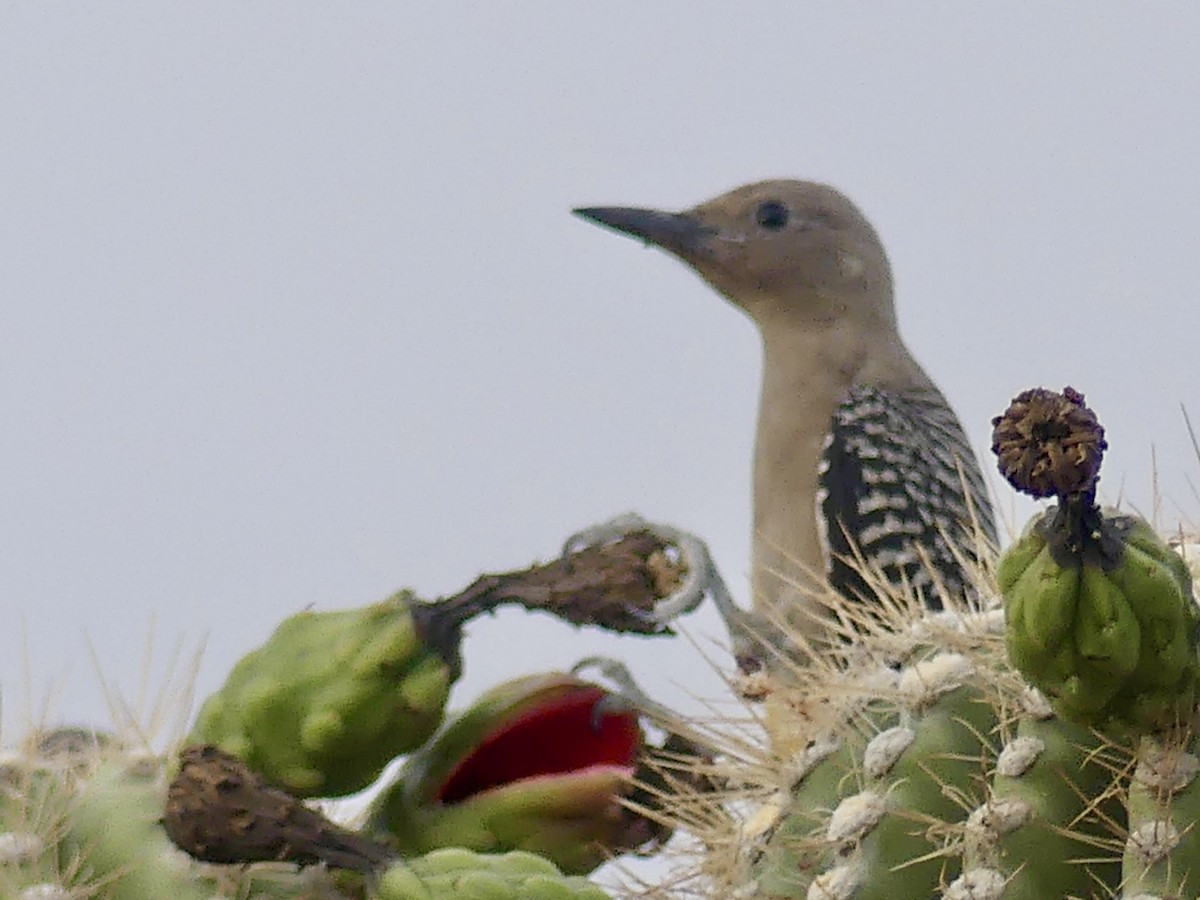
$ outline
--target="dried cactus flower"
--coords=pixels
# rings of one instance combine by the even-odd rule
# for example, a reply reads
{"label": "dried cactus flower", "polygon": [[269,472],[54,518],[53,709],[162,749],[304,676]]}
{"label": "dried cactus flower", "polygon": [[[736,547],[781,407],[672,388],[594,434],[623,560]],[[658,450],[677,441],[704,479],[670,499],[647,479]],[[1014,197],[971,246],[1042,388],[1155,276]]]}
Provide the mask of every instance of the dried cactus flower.
{"label": "dried cactus flower", "polygon": [[1067,386],[1061,394],[1042,388],[1026,390],[1015,397],[1006,411],[993,420],[992,451],[998,456],[1000,472],[1017,490],[1038,498],[1090,492],[1094,489],[1106,443],[1103,429],[1092,410],[1084,404],[1084,395]]}

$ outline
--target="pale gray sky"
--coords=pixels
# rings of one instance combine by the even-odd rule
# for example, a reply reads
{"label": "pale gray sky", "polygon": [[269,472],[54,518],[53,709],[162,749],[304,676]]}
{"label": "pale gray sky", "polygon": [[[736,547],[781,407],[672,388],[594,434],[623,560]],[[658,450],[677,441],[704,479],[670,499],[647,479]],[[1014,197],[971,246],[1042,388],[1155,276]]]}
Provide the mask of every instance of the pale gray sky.
{"label": "pale gray sky", "polygon": [[[1078,386],[1107,424],[1112,445],[1101,487],[1149,510],[1155,448],[1165,524],[1198,519],[1200,468],[1186,437],[1180,402],[1200,421],[1200,176],[1200,9],[1190,4],[933,4],[723,3],[323,4],[319,3],[0,3],[0,656],[5,741],[24,728],[26,680],[59,720],[106,721],[85,641],[90,634],[105,672],[124,693],[135,693],[152,618],[163,656],[174,638],[209,639],[198,681],[203,696],[288,613],[371,602],[406,584],[428,597],[457,591],[481,571],[513,568],[550,555],[570,530],[631,508],[706,536],[729,580],[744,600],[749,549],[749,466],[760,359],[753,327],[678,263],[570,217],[578,204],[686,206],[745,181],[777,175],[830,181],[855,198],[880,230],[895,265],[902,330],[984,451],[992,418],[1025,386]],[[460,702],[501,677],[561,666],[597,650],[630,659],[649,687],[670,699],[719,689],[694,646],[577,633],[553,622],[512,613],[471,626]],[[689,619],[698,639],[721,638],[713,616]]]}

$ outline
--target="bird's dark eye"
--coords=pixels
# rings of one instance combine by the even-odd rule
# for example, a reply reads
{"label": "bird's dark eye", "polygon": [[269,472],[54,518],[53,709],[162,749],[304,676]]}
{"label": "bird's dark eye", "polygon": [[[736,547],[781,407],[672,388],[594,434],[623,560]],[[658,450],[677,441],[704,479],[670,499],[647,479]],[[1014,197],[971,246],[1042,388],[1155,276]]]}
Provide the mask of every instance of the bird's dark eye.
{"label": "bird's dark eye", "polygon": [[789,218],[788,208],[783,203],[776,201],[767,201],[758,206],[755,212],[755,222],[764,228],[775,231],[780,230],[787,225]]}

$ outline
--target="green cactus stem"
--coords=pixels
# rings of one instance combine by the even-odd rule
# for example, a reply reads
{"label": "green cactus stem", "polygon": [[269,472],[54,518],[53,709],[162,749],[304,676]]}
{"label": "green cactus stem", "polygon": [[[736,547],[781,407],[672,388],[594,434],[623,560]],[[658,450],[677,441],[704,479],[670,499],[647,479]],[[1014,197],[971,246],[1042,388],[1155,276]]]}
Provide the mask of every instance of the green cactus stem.
{"label": "green cactus stem", "polygon": [[1125,813],[1116,790],[1113,767],[1121,760],[1120,748],[1109,748],[1093,732],[1055,718],[1049,705],[1033,690],[1023,697],[1017,727],[1011,730],[995,762],[988,797],[966,819],[965,871],[961,886],[972,881],[1002,883],[1005,900],[1041,900],[1050,896],[1089,897],[1101,886],[1120,883],[1119,834],[1125,826]]}
{"label": "green cactus stem", "polygon": [[[877,692],[872,706],[879,710],[891,705],[894,714],[862,723],[878,730],[868,739],[839,739],[840,746],[803,777],[793,790],[792,823],[772,836],[760,865],[758,897],[837,896],[876,898],[929,896],[931,891],[958,875],[959,859],[946,851],[947,835],[967,804],[981,796],[980,778],[992,753],[987,737],[995,726],[995,712],[975,664],[958,653],[938,653],[897,671],[892,686],[884,688],[877,678],[862,682]],[[852,751],[857,759],[847,770],[845,752]],[[795,820],[804,823],[807,835],[796,830]]]}
{"label": "green cactus stem", "polygon": [[1129,827],[1124,856],[1126,896],[1200,897],[1200,828],[1196,825],[1200,810],[1200,759],[1196,740],[1165,740],[1147,739],[1143,742],[1128,793]]}
{"label": "green cactus stem", "polygon": [[17,900],[75,900],[100,896],[109,900],[142,900],[160,897],[182,900],[210,900],[213,887],[196,876],[189,859],[172,845],[160,826],[161,790],[159,761],[129,751],[115,740],[72,728],[34,736],[0,769],[0,896]]}

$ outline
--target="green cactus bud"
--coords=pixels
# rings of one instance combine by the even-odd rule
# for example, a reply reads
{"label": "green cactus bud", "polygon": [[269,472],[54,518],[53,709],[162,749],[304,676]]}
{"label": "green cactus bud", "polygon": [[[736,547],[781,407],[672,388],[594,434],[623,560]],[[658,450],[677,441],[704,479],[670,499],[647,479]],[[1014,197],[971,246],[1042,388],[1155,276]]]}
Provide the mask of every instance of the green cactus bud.
{"label": "green cactus bud", "polygon": [[1098,509],[1094,498],[1106,441],[1103,428],[1078,391],[1068,387],[1061,394],[1039,388],[1021,393],[994,423],[993,445],[1002,473],[1018,490],[1036,497],[1057,496],[1059,503],[1035,519],[999,562],[997,575],[1007,614],[1007,647],[1013,664],[1049,697],[1057,712],[1066,718],[1119,735],[1135,736],[1172,727],[1190,718],[1200,677],[1197,630],[1200,622],[1186,565],[1141,518]]}
{"label": "green cactus bud", "polygon": [[528,850],[548,857],[564,871],[575,875],[590,871],[612,852],[627,848],[633,829],[632,813],[621,808],[620,799],[630,791],[630,778],[642,740],[636,711],[606,707],[606,692],[571,675],[555,673],[516,679],[486,692],[475,704],[448,723],[431,742],[407,759],[395,782],[382,791],[370,808],[368,829],[388,836],[403,854],[424,853],[439,847],[463,847],[478,851]]}
{"label": "green cactus bud", "polygon": [[[1057,713],[1081,725],[1098,727],[1117,735],[1140,734],[1173,726],[1189,714],[1194,704],[1200,671],[1197,653],[1197,611],[1183,561],[1138,517],[1076,506],[1055,506],[1033,520],[1017,543],[1004,554],[998,567],[1007,620],[1006,642],[1012,664],[1048,696]],[[1083,516],[1084,525],[1072,520],[1073,515]]]}
{"label": "green cactus bud", "polygon": [[606,900],[608,895],[600,888],[580,877],[563,875],[553,863],[533,854],[517,851],[500,854],[481,854],[458,848],[444,848],[429,853],[410,862],[393,864],[381,877],[376,892],[376,900]]}
{"label": "green cactus bud", "polygon": [[368,787],[392,759],[419,746],[434,732],[442,720],[450,686],[457,677],[457,629],[452,629],[444,646],[433,646],[425,639],[427,619],[434,607],[418,603],[410,593],[402,592],[383,602],[362,609],[299,613],[283,621],[265,644],[245,657],[234,667],[224,686],[204,703],[187,743],[212,744],[238,757],[268,780],[300,797],[343,795]]}

